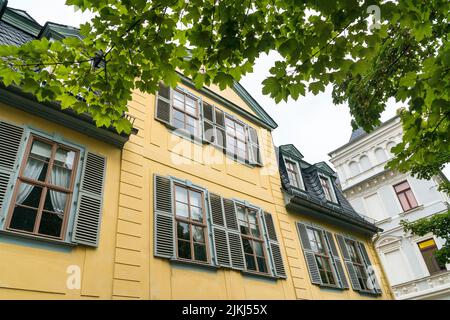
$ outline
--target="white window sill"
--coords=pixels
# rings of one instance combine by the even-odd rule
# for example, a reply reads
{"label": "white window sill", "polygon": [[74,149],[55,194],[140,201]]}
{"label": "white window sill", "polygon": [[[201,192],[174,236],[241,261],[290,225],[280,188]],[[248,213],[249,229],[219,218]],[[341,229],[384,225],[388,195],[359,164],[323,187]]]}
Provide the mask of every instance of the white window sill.
{"label": "white window sill", "polygon": [[398,216],[403,217],[409,214],[423,209],[425,207],[422,205],[420,205],[416,207],[400,213],[399,212]]}

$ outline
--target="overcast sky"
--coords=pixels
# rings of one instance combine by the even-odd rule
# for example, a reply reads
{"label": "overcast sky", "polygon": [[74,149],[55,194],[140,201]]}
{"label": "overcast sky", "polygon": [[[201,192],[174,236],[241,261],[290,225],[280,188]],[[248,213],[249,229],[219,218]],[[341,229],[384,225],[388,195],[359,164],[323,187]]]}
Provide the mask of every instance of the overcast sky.
{"label": "overcast sky", "polygon": [[[331,92],[331,87],[327,88],[326,92],[315,96],[310,94],[296,101],[290,100],[286,103],[282,102],[277,105],[270,97],[261,94],[261,82],[269,74],[268,70],[272,67],[277,56],[276,54],[270,54],[259,58],[254,68],[254,72],[243,78],[240,82],[274,119],[280,125],[273,133],[274,141],[276,145],[292,143],[297,147],[304,156],[306,160],[312,163],[329,160],[328,153],[349,141],[352,129],[350,123],[351,119],[348,106],[344,105],[337,106],[332,103]],[[8,6],[25,10],[37,21],[41,24],[50,21],[77,27],[82,23],[90,19],[91,15],[88,13],[74,12],[73,7],[65,6],[65,0],[8,0]],[[395,115],[395,110],[401,106],[390,102],[382,116],[382,122]],[[448,165],[445,171],[449,177],[450,169]]]}

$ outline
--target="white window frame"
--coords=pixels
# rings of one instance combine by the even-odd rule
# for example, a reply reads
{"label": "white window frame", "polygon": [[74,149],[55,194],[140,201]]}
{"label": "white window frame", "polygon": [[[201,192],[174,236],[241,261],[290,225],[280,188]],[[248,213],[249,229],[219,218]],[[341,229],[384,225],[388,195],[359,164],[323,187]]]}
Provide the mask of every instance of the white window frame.
{"label": "white window frame", "polygon": [[[298,171],[299,181],[300,188],[296,188],[298,189],[302,189],[301,190],[305,191],[305,186],[303,180],[300,166],[298,161],[295,160],[287,156],[284,156],[283,154],[283,160],[287,171],[286,159],[287,160],[291,162],[295,163],[296,166]],[[290,183],[290,178],[289,181]],[[295,188],[297,187],[293,187]],[[288,176],[289,178],[289,175]],[[292,188],[292,185],[291,186]]]}
{"label": "white window frame", "polygon": [[[320,181],[320,177],[326,178],[328,180],[330,187],[332,191],[332,199],[330,200],[327,199],[327,201],[329,201],[333,203],[338,204],[338,202],[336,194],[331,178],[329,176],[322,173],[318,173],[319,177],[319,179]],[[326,192],[323,189],[322,184],[320,184],[321,187],[324,193]]]}

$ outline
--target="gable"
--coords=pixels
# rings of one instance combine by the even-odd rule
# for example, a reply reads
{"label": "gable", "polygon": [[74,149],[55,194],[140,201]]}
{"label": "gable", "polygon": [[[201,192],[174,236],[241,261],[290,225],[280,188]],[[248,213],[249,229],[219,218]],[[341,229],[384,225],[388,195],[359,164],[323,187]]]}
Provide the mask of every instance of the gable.
{"label": "gable", "polygon": [[256,114],[242,98],[231,88],[227,87],[226,89],[222,90],[216,85],[215,84],[211,84],[208,88],[209,89],[240,107],[255,116],[256,116]]}
{"label": "gable", "polygon": [[323,160],[322,162],[316,163],[317,164],[313,165],[322,171],[327,173],[331,176],[334,176],[335,174],[334,170],[325,162]]}
{"label": "gable", "polygon": [[293,158],[296,160],[302,160],[303,158],[303,156],[297,148],[292,144],[286,144],[288,145],[283,145],[279,147],[282,154]]}
{"label": "gable", "polygon": [[196,91],[235,113],[252,122],[271,131],[279,126],[276,123],[239,83],[235,82],[233,88],[222,90],[215,85],[205,86],[200,89],[196,88],[192,80],[178,71],[182,84],[190,88],[191,90]]}

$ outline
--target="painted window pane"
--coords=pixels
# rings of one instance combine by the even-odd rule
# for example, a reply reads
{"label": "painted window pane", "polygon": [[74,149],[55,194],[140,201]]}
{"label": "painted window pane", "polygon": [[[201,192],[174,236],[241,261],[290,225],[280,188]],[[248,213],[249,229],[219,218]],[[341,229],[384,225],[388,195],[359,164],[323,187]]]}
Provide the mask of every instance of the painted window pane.
{"label": "painted window pane", "polygon": [[175,186],[175,197],[176,201],[184,203],[187,203],[187,189],[179,186]]}
{"label": "painted window pane", "polygon": [[204,244],[194,243],[194,250],[195,260],[205,262],[207,261],[206,245]]}
{"label": "painted window pane", "polygon": [[394,186],[394,189],[396,193],[403,210],[407,211],[414,208],[418,206],[417,202],[407,181],[404,181]]}
{"label": "painted window pane", "polygon": [[20,206],[16,206],[14,210],[12,218],[9,226],[11,229],[27,231],[28,232],[33,232],[36,218],[38,210],[33,208],[29,208]]}
{"label": "painted window pane", "polygon": [[431,275],[441,272],[446,270],[446,269],[445,265],[439,263],[435,257],[435,253],[438,249],[434,240],[435,239],[428,239],[430,240],[423,241],[419,243],[418,244],[420,250],[425,263],[430,274]]}
{"label": "painted window pane", "polygon": [[47,212],[43,211],[39,227],[39,233],[42,234],[51,236],[58,237],[61,231],[62,227],[63,219],[63,215],[57,214],[53,212]]}
{"label": "painted window pane", "polygon": [[193,240],[196,241],[194,242],[205,243],[204,231],[204,227],[194,226],[192,227],[193,235]]}
{"label": "painted window pane", "polygon": [[189,224],[181,222],[177,222],[177,231],[178,239],[189,240],[190,240],[190,235]]}
{"label": "painted window pane", "polygon": [[52,171],[51,179],[50,183],[54,185],[68,189],[70,188],[70,185],[73,167],[76,156],[76,153],[73,151],[65,150],[59,147],[56,152],[55,159]]}
{"label": "painted window pane", "polygon": [[267,266],[266,267],[266,262],[265,258],[261,257],[257,257],[258,269],[260,272],[264,273],[268,273]]}
{"label": "painted window pane", "polygon": [[190,242],[181,240],[178,240],[178,256],[181,258],[187,259],[191,259],[191,246]]}

